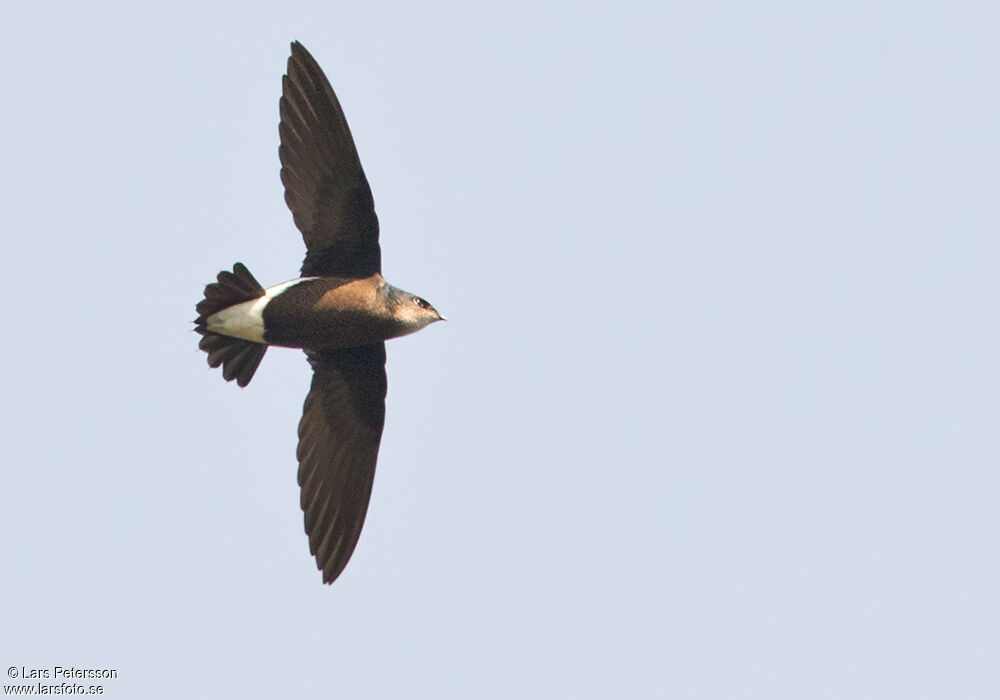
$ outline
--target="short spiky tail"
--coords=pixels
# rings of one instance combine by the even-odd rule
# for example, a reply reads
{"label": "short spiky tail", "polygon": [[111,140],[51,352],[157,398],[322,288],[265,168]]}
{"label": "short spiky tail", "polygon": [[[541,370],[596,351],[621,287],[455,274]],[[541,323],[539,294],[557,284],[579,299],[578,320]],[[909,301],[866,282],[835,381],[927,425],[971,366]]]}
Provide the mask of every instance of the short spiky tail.
{"label": "short spiky tail", "polygon": [[222,365],[224,378],[228,381],[235,379],[240,387],[244,387],[249,383],[266,351],[268,345],[215,333],[207,329],[207,317],[221,310],[239,303],[256,299],[264,295],[265,290],[242,263],[235,263],[232,273],[225,271],[218,273],[217,282],[206,285],[203,300],[195,306],[198,313],[195,331],[203,335],[198,347],[208,353],[208,365],[214,368]]}

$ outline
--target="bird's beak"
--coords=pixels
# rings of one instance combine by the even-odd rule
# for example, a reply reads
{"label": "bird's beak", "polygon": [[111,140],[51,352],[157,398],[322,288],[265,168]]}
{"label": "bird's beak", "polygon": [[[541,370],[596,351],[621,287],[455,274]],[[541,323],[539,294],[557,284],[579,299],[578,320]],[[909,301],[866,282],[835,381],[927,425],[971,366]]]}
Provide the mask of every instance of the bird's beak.
{"label": "bird's beak", "polygon": [[437,314],[438,318],[438,320],[445,321],[447,321],[447,318],[440,313],[435,310]]}

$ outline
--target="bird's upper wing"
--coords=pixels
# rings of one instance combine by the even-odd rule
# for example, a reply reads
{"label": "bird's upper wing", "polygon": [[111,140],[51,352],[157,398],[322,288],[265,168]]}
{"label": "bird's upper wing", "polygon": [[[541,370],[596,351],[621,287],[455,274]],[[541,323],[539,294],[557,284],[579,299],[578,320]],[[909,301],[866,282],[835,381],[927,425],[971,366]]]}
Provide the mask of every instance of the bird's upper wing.
{"label": "bird's upper wing", "polygon": [[347,123],[335,93],[316,61],[300,43],[293,42],[280,101],[280,147],[281,177],[285,190],[285,199],[305,240],[307,253],[302,269],[303,276],[337,276],[363,278],[380,271],[379,227],[370,188],[365,176]]}
{"label": "bird's upper wing", "polygon": [[315,557],[325,583],[331,583],[338,577],[353,553],[361,532],[369,502],[384,419],[384,399],[386,394],[385,353],[384,343],[379,343],[339,350],[307,353],[314,375],[299,426],[299,441],[297,455],[299,462],[298,480],[301,488],[301,501],[311,552]]}

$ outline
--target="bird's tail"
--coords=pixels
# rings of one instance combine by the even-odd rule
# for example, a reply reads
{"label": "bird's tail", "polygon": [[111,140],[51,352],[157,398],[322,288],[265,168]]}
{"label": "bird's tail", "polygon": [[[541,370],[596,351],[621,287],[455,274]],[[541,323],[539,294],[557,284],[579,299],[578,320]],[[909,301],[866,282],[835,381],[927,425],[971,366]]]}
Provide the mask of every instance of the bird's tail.
{"label": "bird's tail", "polygon": [[239,303],[259,298],[266,292],[242,263],[235,263],[233,272],[223,271],[218,274],[217,281],[206,285],[203,300],[196,305],[198,316],[195,320],[195,331],[203,335],[198,347],[207,353],[209,366],[214,368],[222,365],[224,379],[229,382],[235,379],[241,388],[250,382],[266,351],[268,345],[212,332],[207,329],[207,320],[212,314]]}

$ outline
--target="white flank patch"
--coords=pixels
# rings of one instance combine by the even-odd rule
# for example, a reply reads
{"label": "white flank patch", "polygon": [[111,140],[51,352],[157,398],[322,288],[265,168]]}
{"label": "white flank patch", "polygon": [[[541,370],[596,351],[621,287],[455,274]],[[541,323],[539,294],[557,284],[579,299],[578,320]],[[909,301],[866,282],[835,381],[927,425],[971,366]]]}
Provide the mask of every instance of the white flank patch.
{"label": "white flank patch", "polygon": [[304,281],[315,279],[315,277],[305,277],[284,282],[266,289],[264,296],[225,308],[207,318],[207,330],[223,335],[263,343],[263,334],[264,330],[263,313],[264,309],[270,301],[291,287]]}

